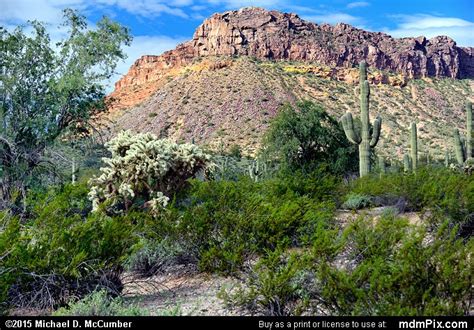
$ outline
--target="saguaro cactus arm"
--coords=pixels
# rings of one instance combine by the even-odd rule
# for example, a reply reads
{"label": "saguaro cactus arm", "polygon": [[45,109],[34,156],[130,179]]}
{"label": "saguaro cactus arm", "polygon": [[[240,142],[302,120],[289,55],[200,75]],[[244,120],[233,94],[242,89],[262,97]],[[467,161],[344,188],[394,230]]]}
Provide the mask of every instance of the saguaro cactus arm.
{"label": "saguaro cactus arm", "polygon": [[372,148],[376,146],[379,140],[380,136],[381,129],[382,123],[382,118],[379,116],[378,115],[374,122],[373,127],[372,137],[370,143],[370,147],[372,147]]}
{"label": "saguaro cactus arm", "polygon": [[353,115],[349,112],[344,115],[343,115],[341,119],[344,131],[347,138],[351,143],[358,144],[362,141],[360,136],[355,129],[353,120],[352,116]]}

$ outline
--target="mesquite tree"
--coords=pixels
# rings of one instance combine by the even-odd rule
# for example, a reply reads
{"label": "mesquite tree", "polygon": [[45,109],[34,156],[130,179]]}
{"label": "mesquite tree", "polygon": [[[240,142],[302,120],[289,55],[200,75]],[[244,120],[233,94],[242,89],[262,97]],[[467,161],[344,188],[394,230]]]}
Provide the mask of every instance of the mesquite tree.
{"label": "mesquite tree", "polygon": [[85,17],[68,8],[64,13],[64,27],[68,28],[67,37],[53,46],[44,25],[35,21],[30,23],[33,33],[26,33],[21,26],[11,32],[0,26],[0,208],[23,205],[26,189],[32,182],[36,173],[45,163],[43,151],[56,140],[66,134],[74,135],[88,133],[90,118],[96,113],[105,109],[103,83],[114,74],[117,61],[126,57],[121,48],[123,44],[129,45],[131,41],[130,33],[127,29],[105,17],[98,22],[95,29],[88,28]]}
{"label": "mesquite tree", "polygon": [[370,160],[371,148],[374,148],[378,142],[380,135],[382,120],[379,116],[375,119],[372,130],[370,129],[369,114],[369,101],[370,91],[369,84],[367,80],[367,66],[365,61],[360,62],[360,102],[361,114],[360,118],[361,124],[361,128],[359,132],[356,130],[351,112],[346,113],[342,118],[342,123],[347,139],[353,143],[359,145],[359,164],[360,178],[370,173]]}

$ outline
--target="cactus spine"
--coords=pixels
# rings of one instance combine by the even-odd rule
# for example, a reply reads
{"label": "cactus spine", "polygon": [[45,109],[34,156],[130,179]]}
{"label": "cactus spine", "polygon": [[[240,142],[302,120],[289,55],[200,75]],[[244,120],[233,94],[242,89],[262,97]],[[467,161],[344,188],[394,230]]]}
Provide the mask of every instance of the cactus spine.
{"label": "cactus spine", "polygon": [[418,149],[417,132],[417,128],[416,123],[413,122],[411,125],[411,155],[412,167],[413,171],[416,171],[418,163]]}
{"label": "cactus spine", "polygon": [[372,135],[370,131],[369,114],[369,102],[370,90],[367,78],[367,66],[365,61],[360,62],[360,102],[361,114],[360,118],[361,124],[361,128],[360,132],[357,132],[354,126],[352,115],[350,112],[346,113],[341,119],[346,136],[350,142],[359,145],[359,166],[360,178],[370,173],[370,158],[371,148],[373,148],[377,145],[380,135],[382,120],[378,115],[374,122]]}
{"label": "cactus spine", "polygon": [[472,150],[473,152],[472,130],[473,130],[472,123],[473,125],[472,110],[472,103],[467,101],[466,106],[466,114],[467,124],[466,122],[467,130],[467,140],[466,142],[460,134],[458,129],[456,128],[453,132],[454,146],[457,163],[462,166],[467,160],[472,158],[473,155]]}

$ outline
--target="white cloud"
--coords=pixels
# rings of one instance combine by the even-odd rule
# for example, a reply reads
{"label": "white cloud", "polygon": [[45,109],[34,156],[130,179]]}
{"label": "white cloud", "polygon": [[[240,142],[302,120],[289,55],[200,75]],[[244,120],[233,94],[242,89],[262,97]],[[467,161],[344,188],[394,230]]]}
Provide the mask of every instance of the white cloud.
{"label": "white cloud", "polygon": [[291,3],[291,1],[285,0],[207,0],[208,3],[212,5],[221,5],[229,9],[235,9],[245,7],[254,7],[277,8],[281,8]]}
{"label": "white cloud", "polygon": [[165,0],[98,0],[96,1],[92,1],[91,0],[92,4],[96,3],[108,6],[112,6],[117,7],[126,11],[132,14],[139,15],[145,17],[153,17],[164,13],[185,18],[189,17],[180,7],[189,5],[194,2],[191,0],[173,0],[169,1]]}
{"label": "white cloud", "polygon": [[416,14],[414,15],[396,15],[390,16],[397,22],[397,26],[393,29],[384,29],[385,32],[395,37],[413,37],[424,36],[428,38],[443,35],[449,36],[456,41],[459,46],[474,46],[474,22],[452,17],[445,17],[422,14]]}
{"label": "white cloud", "polygon": [[155,17],[162,14],[168,14],[185,18],[189,18],[183,8],[194,5],[195,0],[0,0],[0,25],[6,25],[19,24],[35,19],[46,23],[55,24],[60,23],[62,18],[62,10],[65,8],[74,8],[83,11],[91,11],[101,7],[107,9],[119,8],[132,14],[147,17]]}
{"label": "white cloud", "polygon": [[303,16],[303,19],[311,21],[317,23],[327,23],[331,24],[344,23],[355,25],[356,24],[360,24],[363,20],[359,17],[358,17],[343,13],[325,13],[327,14],[323,14]]}
{"label": "white cloud", "polygon": [[358,1],[354,2],[348,3],[346,7],[350,9],[355,8],[366,7],[370,5],[370,3],[363,1]]}
{"label": "white cloud", "polygon": [[62,10],[65,8],[76,8],[80,9],[83,8],[83,1],[81,0],[32,0],[2,0],[0,3],[0,24],[4,25],[13,24],[19,24],[24,23],[29,20],[38,20],[46,23],[57,24],[62,21]]}

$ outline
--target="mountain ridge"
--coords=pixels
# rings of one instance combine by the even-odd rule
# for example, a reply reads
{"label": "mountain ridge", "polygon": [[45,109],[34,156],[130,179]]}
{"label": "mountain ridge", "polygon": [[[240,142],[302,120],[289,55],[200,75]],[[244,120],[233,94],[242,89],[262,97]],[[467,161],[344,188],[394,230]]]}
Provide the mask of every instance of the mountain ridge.
{"label": "mountain ridge", "polygon": [[[176,140],[191,141],[207,145],[213,149],[228,148],[233,145],[240,146],[244,154],[254,155],[258,150],[261,137],[282,104],[307,99],[320,104],[335,118],[347,111],[358,113],[358,52],[344,52],[339,67],[331,61],[331,56],[327,63],[290,54],[316,54],[315,51],[305,53],[300,50],[312,45],[304,42],[315,28],[333,29],[339,37],[350,37],[341,32],[348,29],[357,34],[360,30],[343,23],[334,27],[305,22],[296,15],[252,8],[212,15],[198,28],[193,39],[159,56],[144,56],[137,60],[126,75],[116,83],[116,90],[109,96],[113,104],[108,117],[112,134],[124,128],[139,132],[147,131]],[[371,85],[371,117],[380,114],[384,120],[382,146],[379,150],[384,154],[400,159],[405,151],[407,143],[406,131],[412,121],[419,122],[421,143],[433,155],[442,156],[449,145],[450,128],[457,127],[464,129],[462,120],[463,104],[468,99],[472,99],[474,83],[473,79],[465,79],[463,71],[473,69],[472,52],[464,58],[453,40],[446,37],[437,37],[429,40],[422,38],[389,39],[389,43],[399,40],[409,49],[416,44],[424,45],[425,50],[418,49],[413,51],[419,57],[410,57],[400,49],[398,54],[404,60],[394,67],[411,69],[413,74],[378,68],[377,64],[390,63],[375,60],[384,56],[379,53],[365,58],[369,64],[368,80]],[[307,36],[291,45],[293,51],[285,53],[285,43],[279,43],[282,23],[293,28],[297,40],[302,35]],[[363,40],[365,34],[375,35],[371,38],[385,38],[385,34],[364,31]],[[432,59],[439,59],[432,72],[428,60],[429,53]],[[362,44],[358,50],[369,54],[369,44]],[[424,64],[419,66],[408,65],[414,59]],[[268,58],[268,49],[274,49],[272,57]],[[265,43],[259,36],[270,35]],[[294,34],[282,32],[285,38]],[[278,59],[279,55],[295,57]],[[418,77],[414,72],[425,73]],[[269,31],[259,29],[263,25]],[[438,123],[446,123],[442,128]]]}
{"label": "mountain ridge", "polygon": [[458,47],[453,39],[445,36],[440,36],[429,39],[424,37],[412,38],[394,38],[382,32],[369,32],[341,22],[337,25],[319,24],[306,21],[294,14],[252,7],[215,14],[205,20],[196,30],[192,39],[161,55],[145,55],[136,60],[128,72],[115,85],[115,90],[110,96],[119,100],[129,91],[138,86],[144,90],[136,97],[137,102],[132,100],[114,107],[129,107],[135,105],[138,101],[151,95],[161,84],[153,84],[172,71],[190,64],[197,58],[212,56],[248,56],[260,59],[314,62],[332,67],[352,68],[365,59],[370,67],[400,74],[407,78],[439,77],[462,78],[474,78],[474,47]]}

